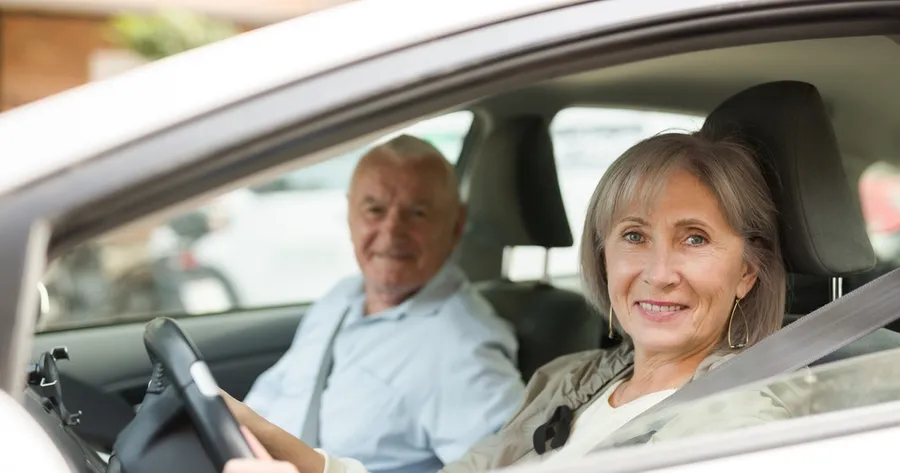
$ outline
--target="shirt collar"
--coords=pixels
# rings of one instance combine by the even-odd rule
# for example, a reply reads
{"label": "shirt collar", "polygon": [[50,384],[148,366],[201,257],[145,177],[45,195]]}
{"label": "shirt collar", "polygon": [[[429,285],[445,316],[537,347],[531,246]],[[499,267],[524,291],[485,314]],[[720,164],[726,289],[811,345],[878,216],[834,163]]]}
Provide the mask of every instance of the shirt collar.
{"label": "shirt collar", "polygon": [[[448,298],[454,294],[467,280],[462,270],[455,263],[449,262],[443,266],[419,292],[398,305],[374,315],[379,319],[398,320],[406,316],[430,315],[435,313],[441,308]],[[351,308],[363,307],[365,295],[364,294],[363,279],[360,278],[356,293],[351,300]]]}

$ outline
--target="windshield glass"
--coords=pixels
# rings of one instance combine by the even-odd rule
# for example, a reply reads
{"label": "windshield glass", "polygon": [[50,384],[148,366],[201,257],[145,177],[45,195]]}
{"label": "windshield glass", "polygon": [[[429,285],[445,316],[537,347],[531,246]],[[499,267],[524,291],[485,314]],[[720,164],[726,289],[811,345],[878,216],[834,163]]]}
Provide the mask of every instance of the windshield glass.
{"label": "windshield glass", "polygon": [[646,443],[655,443],[735,430],[780,421],[863,407],[900,400],[900,348],[804,369],[794,373],[738,388],[679,405],[675,405],[647,415],[617,432],[602,446],[615,447]]}

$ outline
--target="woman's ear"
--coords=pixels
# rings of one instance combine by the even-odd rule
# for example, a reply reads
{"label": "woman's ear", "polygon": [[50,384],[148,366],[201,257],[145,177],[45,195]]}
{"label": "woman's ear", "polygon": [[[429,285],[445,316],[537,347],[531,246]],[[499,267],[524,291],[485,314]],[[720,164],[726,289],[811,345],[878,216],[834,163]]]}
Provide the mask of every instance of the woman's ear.
{"label": "woman's ear", "polygon": [[737,296],[742,299],[748,294],[758,280],[758,266],[745,262],[743,266],[743,272],[736,291]]}

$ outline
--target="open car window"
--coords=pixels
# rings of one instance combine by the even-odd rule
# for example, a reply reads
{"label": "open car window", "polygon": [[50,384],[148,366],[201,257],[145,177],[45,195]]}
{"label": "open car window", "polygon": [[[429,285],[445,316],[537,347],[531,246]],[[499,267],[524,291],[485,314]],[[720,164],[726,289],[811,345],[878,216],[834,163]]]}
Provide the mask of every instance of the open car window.
{"label": "open car window", "polygon": [[346,195],[355,166],[367,150],[400,134],[411,134],[434,144],[454,166],[458,161],[475,115],[464,109],[424,120],[388,134],[339,156],[285,173],[263,184],[235,189],[164,221],[143,222],[83,243],[69,250],[53,261],[43,278],[47,307],[38,325],[38,331],[132,322],[162,315],[188,316],[306,304],[321,298],[340,279],[358,271],[346,221]]}

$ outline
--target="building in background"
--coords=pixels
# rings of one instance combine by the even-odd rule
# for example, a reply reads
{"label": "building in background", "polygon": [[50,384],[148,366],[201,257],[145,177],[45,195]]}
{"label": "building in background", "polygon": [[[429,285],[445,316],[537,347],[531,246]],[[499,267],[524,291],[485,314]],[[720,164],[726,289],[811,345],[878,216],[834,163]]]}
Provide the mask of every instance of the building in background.
{"label": "building in background", "polygon": [[346,2],[348,0],[0,0],[0,111],[4,111],[121,71],[141,62],[134,54],[121,48],[112,41],[110,31],[110,19],[122,13],[152,13],[161,8],[175,8],[200,14],[234,23],[241,30],[247,30]]}

